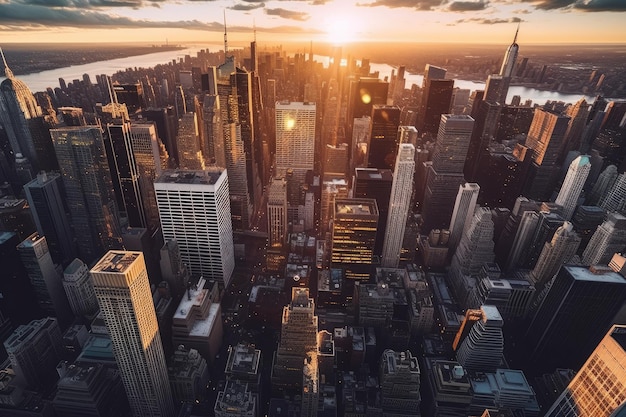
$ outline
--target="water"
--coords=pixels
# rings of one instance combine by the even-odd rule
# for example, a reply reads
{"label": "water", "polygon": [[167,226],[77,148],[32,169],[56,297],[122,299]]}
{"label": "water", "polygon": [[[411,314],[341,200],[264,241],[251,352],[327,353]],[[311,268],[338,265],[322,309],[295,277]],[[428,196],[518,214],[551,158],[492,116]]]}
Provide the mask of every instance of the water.
{"label": "water", "polygon": [[[33,92],[40,91],[45,91],[48,86],[54,88],[59,86],[58,79],[63,77],[68,83],[75,79],[82,79],[83,74],[89,74],[94,83],[96,74],[104,74],[111,75],[115,72],[134,67],[142,67],[146,68],[170,62],[174,59],[178,60],[187,55],[195,56],[198,50],[208,48],[211,52],[223,49],[222,45],[209,45],[193,46],[177,51],[169,51],[96,62],[44,71],[31,74],[18,76],[18,78],[25,82]],[[510,102],[514,95],[519,95],[523,103],[526,99],[538,104],[543,104],[548,100],[574,103],[584,96],[587,101],[593,101],[595,97],[578,94],[567,94],[551,91],[547,91],[518,86],[510,86],[506,102]],[[455,79],[455,87],[472,90],[483,90],[486,83]],[[370,63],[371,71],[378,71],[381,78],[390,77],[393,67],[386,64]],[[413,84],[421,85],[423,76],[406,72],[405,76],[407,89]],[[328,57],[315,56],[315,60],[328,64]]]}

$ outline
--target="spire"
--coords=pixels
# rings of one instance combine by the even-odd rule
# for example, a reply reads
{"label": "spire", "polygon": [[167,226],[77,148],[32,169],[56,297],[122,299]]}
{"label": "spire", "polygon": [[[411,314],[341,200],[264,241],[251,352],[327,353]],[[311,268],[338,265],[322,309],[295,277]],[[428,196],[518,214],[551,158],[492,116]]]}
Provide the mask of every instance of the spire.
{"label": "spire", "polygon": [[5,69],[4,68],[6,78],[11,79],[15,78],[13,73],[8,66],[3,52],[1,46],[0,48],[0,54],[2,57]]}
{"label": "spire", "polygon": [[227,58],[228,54],[227,34],[226,18],[225,14],[225,10],[223,11],[224,19],[224,48],[225,58]]}
{"label": "spire", "polygon": [[516,44],[516,42],[520,26],[521,22],[518,22],[518,24],[516,32],[514,37],[513,44]]}
{"label": "spire", "polygon": [[256,44],[256,25],[255,18],[253,18],[253,40]]}

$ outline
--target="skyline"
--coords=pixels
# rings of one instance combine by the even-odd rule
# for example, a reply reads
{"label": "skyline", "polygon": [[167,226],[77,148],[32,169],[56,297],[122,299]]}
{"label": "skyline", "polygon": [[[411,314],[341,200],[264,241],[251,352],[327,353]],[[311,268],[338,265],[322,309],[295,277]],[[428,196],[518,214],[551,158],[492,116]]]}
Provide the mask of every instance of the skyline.
{"label": "skyline", "polygon": [[[3,43],[90,42],[145,42],[158,43],[221,42],[226,18],[229,41],[236,43],[250,41],[255,35],[258,42],[326,42],[342,44],[354,42],[483,43],[501,43],[513,36],[517,23],[521,24],[519,41],[528,44],[595,43],[626,43],[626,31],[621,24],[626,13],[626,2],[615,0],[366,0],[350,4],[336,0],[240,0],[53,0],[2,0],[0,4],[0,34]],[[377,22],[373,26],[363,22]]]}

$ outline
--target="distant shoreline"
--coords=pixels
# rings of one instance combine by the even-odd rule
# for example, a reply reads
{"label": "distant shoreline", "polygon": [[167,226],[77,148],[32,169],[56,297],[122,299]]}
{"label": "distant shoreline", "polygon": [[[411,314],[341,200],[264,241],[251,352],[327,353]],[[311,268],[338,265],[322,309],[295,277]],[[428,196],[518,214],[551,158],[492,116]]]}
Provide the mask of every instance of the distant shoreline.
{"label": "distant shoreline", "polygon": [[159,52],[175,51],[187,48],[181,45],[123,46],[118,45],[104,48],[105,43],[98,46],[102,46],[94,50],[94,43],[77,49],[61,53],[59,49],[52,47],[43,50],[35,48],[17,49],[12,48],[4,49],[5,56],[12,71],[17,76],[36,74],[45,71],[108,60],[138,56]]}

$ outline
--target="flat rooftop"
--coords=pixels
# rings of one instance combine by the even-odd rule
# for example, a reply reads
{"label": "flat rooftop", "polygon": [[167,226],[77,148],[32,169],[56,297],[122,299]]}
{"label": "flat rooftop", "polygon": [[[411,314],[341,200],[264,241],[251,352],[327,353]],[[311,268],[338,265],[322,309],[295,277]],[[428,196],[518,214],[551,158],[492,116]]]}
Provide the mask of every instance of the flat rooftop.
{"label": "flat rooftop", "polygon": [[364,216],[378,215],[378,209],[376,204],[376,200],[372,199],[337,199],[335,203],[335,214],[343,215]]}
{"label": "flat rooftop", "polygon": [[159,183],[193,184],[202,185],[215,185],[224,171],[223,170],[209,171],[206,170],[200,171],[172,170],[167,170],[154,182]]}
{"label": "flat rooftop", "polygon": [[140,252],[118,251],[110,251],[95,265],[91,272],[107,272],[124,273],[140,255]]}
{"label": "flat rooftop", "polygon": [[583,281],[602,282],[609,283],[622,284],[626,285],[626,278],[615,272],[611,271],[602,270],[601,273],[593,273],[588,267],[582,266],[567,265],[563,268],[568,272],[569,272],[574,279],[578,281]]}
{"label": "flat rooftop", "polygon": [[626,326],[624,326],[616,325],[612,330],[610,334],[610,335],[621,347],[625,352],[626,350]]}

